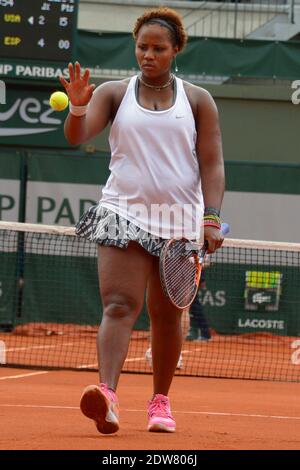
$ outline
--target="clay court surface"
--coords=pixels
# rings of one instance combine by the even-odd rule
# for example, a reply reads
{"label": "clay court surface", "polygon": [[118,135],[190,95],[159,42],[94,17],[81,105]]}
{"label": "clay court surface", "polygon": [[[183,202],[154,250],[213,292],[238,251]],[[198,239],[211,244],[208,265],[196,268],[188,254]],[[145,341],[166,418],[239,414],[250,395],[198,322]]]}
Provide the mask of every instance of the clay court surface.
{"label": "clay court surface", "polygon": [[82,389],[89,384],[97,383],[97,372],[52,371],[8,368],[3,366],[0,370],[0,410],[1,430],[0,449],[13,450],[19,449],[30,450],[44,449],[81,450],[183,450],[300,449],[300,383],[184,377],[175,377],[170,395],[173,413],[177,423],[177,432],[173,434],[161,434],[146,432],[146,403],[151,395],[152,375],[122,374],[118,391],[120,402],[120,431],[115,435],[106,436],[98,434],[92,422],[82,415],[78,405]]}

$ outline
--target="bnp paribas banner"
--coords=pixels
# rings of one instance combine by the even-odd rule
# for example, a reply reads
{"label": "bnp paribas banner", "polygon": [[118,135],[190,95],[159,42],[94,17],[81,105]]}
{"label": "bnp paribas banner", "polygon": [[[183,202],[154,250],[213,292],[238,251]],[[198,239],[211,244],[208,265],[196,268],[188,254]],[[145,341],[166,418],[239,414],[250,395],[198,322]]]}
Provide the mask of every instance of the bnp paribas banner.
{"label": "bnp paribas banner", "polygon": [[21,153],[15,152],[4,151],[0,153],[0,220],[9,221],[19,221],[20,194],[20,190],[22,157]]}
{"label": "bnp paribas banner", "polygon": [[[6,103],[0,105],[0,141],[1,145],[13,145],[47,147],[66,147],[70,148],[70,144],[65,140],[63,129],[63,125],[68,111],[57,112],[51,109],[49,105],[49,96],[55,90],[51,89],[22,88],[11,85],[6,85]],[[59,87],[58,81],[56,86]]]}
{"label": "bnp paribas banner", "polygon": [[109,157],[81,156],[44,155],[37,153],[28,156],[28,175],[26,195],[26,222],[69,226],[73,226],[82,214],[92,205],[96,204],[99,200],[101,196],[101,190],[107,179],[109,174]]}

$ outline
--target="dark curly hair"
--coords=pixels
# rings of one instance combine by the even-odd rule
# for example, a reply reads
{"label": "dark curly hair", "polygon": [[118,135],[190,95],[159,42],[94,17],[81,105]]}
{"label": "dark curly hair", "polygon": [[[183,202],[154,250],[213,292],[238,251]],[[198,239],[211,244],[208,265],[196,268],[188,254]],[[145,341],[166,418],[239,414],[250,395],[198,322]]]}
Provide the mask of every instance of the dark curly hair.
{"label": "dark curly hair", "polygon": [[182,51],[185,46],[187,42],[188,37],[186,32],[184,28],[182,20],[180,16],[175,10],[165,7],[159,7],[157,8],[149,9],[144,12],[144,14],[137,19],[133,31],[133,36],[136,41],[140,29],[143,25],[148,24],[159,24],[165,27],[170,31],[172,38],[174,46],[178,46],[178,52]]}

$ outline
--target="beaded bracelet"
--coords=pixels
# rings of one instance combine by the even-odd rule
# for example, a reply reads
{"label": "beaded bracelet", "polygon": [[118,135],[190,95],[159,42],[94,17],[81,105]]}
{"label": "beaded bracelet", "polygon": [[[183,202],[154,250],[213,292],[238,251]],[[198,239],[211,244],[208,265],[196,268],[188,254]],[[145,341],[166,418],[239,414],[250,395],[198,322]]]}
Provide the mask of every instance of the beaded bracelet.
{"label": "beaded bracelet", "polygon": [[211,213],[211,214],[204,215],[203,219],[203,223],[204,227],[207,226],[211,226],[215,227],[219,229],[221,228],[221,221],[219,216]]}
{"label": "beaded bracelet", "polygon": [[204,227],[211,226],[216,228],[221,229],[221,224],[216,222],[210,221],[204,221],[203,225]]}
{"label": "beaded bracelet", "polygon": [[210,222],[208,221],[214,222],[218,224],[222,223],[221,222],[220,217],[216,215],[210,214],[212,215],[204,215],[203,220],[204,218],[204,222]]}
{"label": "beaded bracelet", "polygon": [[216,215],[211,214],[209,215],[204,215],[204,220],[215,220],[220,221],[220,217]]}

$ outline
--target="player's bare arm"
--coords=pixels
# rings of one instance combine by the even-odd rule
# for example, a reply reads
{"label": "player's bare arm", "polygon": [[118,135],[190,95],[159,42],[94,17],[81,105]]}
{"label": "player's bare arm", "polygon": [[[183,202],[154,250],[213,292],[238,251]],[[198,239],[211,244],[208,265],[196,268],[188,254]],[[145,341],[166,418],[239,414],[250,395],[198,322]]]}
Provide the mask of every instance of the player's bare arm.
{"label": "player's bare arm", "polygon": [[[214,101],[209,92],[202,88],[186,83],[185,87],[192,109],[194,115],[197,132],[197,138],[196,149],[199,162],[204,203],[205,207],[212,207],[220,210],[224,193],[225,182],[221,132],[220,130],[218,110]],[[208,252],[212,252],[221,246],[223,239],[221,232],[212,227],[205,227],[205,237],[209,245]]]}
{"label": "player's bare arm", "polygon": [[198,93],[197,108],[197,141],[196,148],[199,161],[204,201],[206,207],[212,207],[220,209],[224,193],[224,185],[225,181],[224,174],[224,165],[222,147],[222,141],[217,107],[211,95],[205,90],[199,89]]}

